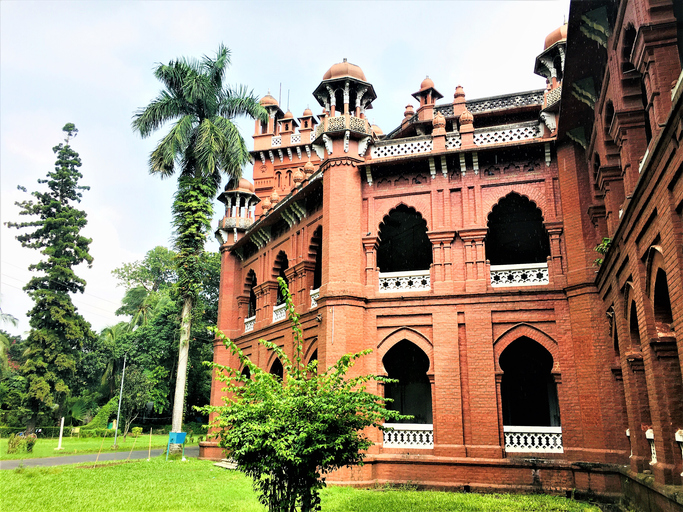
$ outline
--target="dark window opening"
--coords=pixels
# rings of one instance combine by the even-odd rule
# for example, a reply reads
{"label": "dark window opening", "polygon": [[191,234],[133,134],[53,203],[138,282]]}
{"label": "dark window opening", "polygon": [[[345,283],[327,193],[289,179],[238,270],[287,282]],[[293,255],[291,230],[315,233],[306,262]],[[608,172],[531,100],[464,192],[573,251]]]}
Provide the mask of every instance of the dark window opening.
{"label": "dark window opening", "polygon": [[257,281],[256,276],[252,269],[249,273],[247,280],[249,292],[249,297],[247,317],[251,317],[255,316],[256,312],[256,297],[254,289],[257,285]]}
{"label": "dark window opening", "polygon": [[645,124],[645,129],[646,141],[648,146],[652,138],[652,127],[650,121],[650,114],[649,103],[648,99],[647,92],[644,80],[641,80],[641,96],[644,110]]}
{"label": "dark window opening", "polygon": [[427,228],[426,221],[413,209],[400,204],[396,209],[392,210],[389,215],[385,216],[379,228],[379,237],[380,241],[377,253],[377,264],[381,272],[390,272],[424,270],[428,270],[432,262],[432,244],[427,235]]}
{"label": "dark window opening", "polygon": [[272,365],[270,370],[269,373],[277,377],[281,380],[283,380],[284,375],[284,371],[283,366],[280,360],[276,358]]}
{"label": "dark window opening", "polygon": [[261,122],[260,127],[261,125],[261,134],[266,134],[268,130],[268,122]]}
{"label": "dark window opening", "polygon": [[313,281],[313,289],[319,289],[321,285],[322,279],[322,226],[319,226],[315,231],[312,240],[311,245],[315,254],[315,263]]}
{"label": "dark window opening", "polygon": [[629,319],[629,329],[630,339],[632,346],[637,347],[640,351],[641,344],[637,313],[636,305],[635,301],[632,301],[630,310]]}
{"label": "dark window opening", "polygon": [[241,374],[247,380],[251,378],[251,373],[249,367],[245,366],[242,371]]}
{"label": "dark window opening", "polygon": [[[276,259],[276,263],[275,268],[277,272],[277,277],[283,278],[286,284],[289,285],[287,277],[285,276],[285,272],[288,268],[288,260],[286,255],[282,250],[278,255]],[[278,282],[276,305],[282,305],[285,301],[284,296]]]}
{"label": "dark window opening", "polygon": [[402,414],[414,416],[413,420],[405,420],[404,423],[413,423],[428,424],[432,423],[432,409],[431,386],[426,373],[429,368],[429,358],[419,347],[407,340],[402,340],[389,350],[382,360],[389,378],[398,379],[398,383],[385,384],[385,398],[389,398],[394,401],[387,404],[387,409],[398,411]]}
{"label": "dark window opening", "polygon": [[560,82],[563,80],[563,73],[562,62],[561,55],[560,57],[559,55],[555,57],[553,61],[553,65],[556,71],[556,75],[557,81]]}
{"label": "dark window opening", "polygon": [[635,68],[631,61],[631,55],[635,41],[636,35],[636,31],[633,25],[629,24],[624,33],[622,51],[622,72],[625,74],[635,71]]}
{"label": "dark window opening", "polygon": [[500,366],[504,373],[501,382],[501,393],[503,412],[503,424],[511,426],[560,426],[560,415],[556,384],[552,374],[553,359],[551,355],[542,345],[526,337],[522,337],[511,343],[503,352],[500,357]]}
{"label": "dark window opening", "polygon": [[658,333],[672,333],[674,330],[672,312],[666,274],[664,270],[660,268],[657,272],[654,288],[654,298],[653,302],[655,319],[655,323]]}
{"label": "dark window opening", "polygon": [[612,123],[614,118],[615,112],[612,100],[608,100],[605,108],[604,129],[606,134],[609,134]]}
{"label": "dark window opening", "polygon": [[309,359],[308,364],[309,364],[314,361],[317,361],[318,359],[318,353],[316,348]]}
{"label": "dark window opening", "polygon": [[540,263],[546,262],[550,252],[549,240],[547,232],[543,224],[543,217],[539,208],[530,200],[515,193],[511,193],[494,206],[488,217],[488,233],[485,241],[486,251],[486,256],[492,265]]}

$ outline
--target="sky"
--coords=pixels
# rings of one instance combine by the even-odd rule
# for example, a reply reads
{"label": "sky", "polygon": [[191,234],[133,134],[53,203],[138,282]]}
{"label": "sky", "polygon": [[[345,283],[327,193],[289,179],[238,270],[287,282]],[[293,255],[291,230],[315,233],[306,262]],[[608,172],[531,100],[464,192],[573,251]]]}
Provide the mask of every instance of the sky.
{"label": "sky", "polygon": [[[5,222],[26,220],[14,203],[28,198],[16,185],[32,190],[45,190],[36,182],[53,169],[56,157],[51,149],[63,140],[62,126],[71,121],[80,131],[71,144],[83,160],[81,185],[89,186],[79,207],[88,213],[88,224],[81,233],[91,238],[92,268],[80,264],[75,271],[88,282],[85,293],[73,296],[74,304],[96,331],[125,319],[114,314],[124,293],[110,272],[124,263],[137,261],[157,245],[171,246],[171,207],[176,179],[162,180],[148,173],[148,155],[166,131],[162,130],[143,140],[131,130],[132,114],[149,103],[162,88],[153,75],[155,64],[181,57],[213,56],[221,42],[231,49],[231,66],[225,79],[228,85],[246,84],[258,97],[270,92],[298,117],[309,106],[317,116],[322,110],[311,94],[328,68],[345,58],[361,67],[378,96],[367,116],[387,134],[401,122],[406,104],[417,104],[411,95],[428,75],[444,97],[439,103],[450,101],[456,86],[463,85],[467,100],[544,88],[546,80],[532,73],[536,56],[543,51],[544,37],[562,24],[569,13],[569,0],[503,1],[291,1],[287,2],[245,1],[106,1],[88,2],[1,0],[0,13],[0,308],[19,319],[19,326],[0,325],[13,335],[26,333],[32,301],[22,289],[32,275],[26,267],[40,258],[39,251],[22,247],[15,238],[20,231],[6,227]],[[252,148],[253,120],[237,121],[246,142]],[[213,238],[206,244],[209,250],[219,249]],[[217,203],[215,225],[222,214],[221,205]],[[251,167],[246,167],[244,175],[251,178]]]}

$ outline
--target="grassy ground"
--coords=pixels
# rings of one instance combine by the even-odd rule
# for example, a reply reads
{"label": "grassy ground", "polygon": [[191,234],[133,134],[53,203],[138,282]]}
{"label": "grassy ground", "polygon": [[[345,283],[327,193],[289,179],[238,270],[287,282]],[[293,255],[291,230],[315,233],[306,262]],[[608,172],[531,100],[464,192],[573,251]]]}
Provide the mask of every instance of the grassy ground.
{"label": "grassy ground", "polygon": [[[259,504],[251,488],[251,481],[238,472],[221,469],[206,461],[166,462],[161,457],[150,460],[106,465],[66,466],[47,468],[23,468],[13,471],[0,471],[0,484],[3,512],[28,511],[54,511],[63,512],[89,510],[106,511],[213,511],[265,512],[265,508]],[[323,490],[322,507],[324,512],[388,512],[483,511],[510,512],[535,511],[599,512],[599,509],[588,504],[552,496],[484,495],[389,489],[367,490],[335,487]]]}
{"label": "grassy ground", "polygon": [[[8,438],[0,438],[0,460],[11,460],[48,457],[93,453],[97,453],[101,448],[103,453],[112,451],[114,437],[100,438],[92,438],[64,437],[62,443],[63,450],[54,450],[58,445],[58,439],[47,439],[39,438],[34,446],[32,453],[7,454]],[[137,450],[144,450],[149,448],[150,435],[140,437],[136,439],[129,435],[125,441],[122,436],[118,436],[117,443],[118,447],[117,451],[129,451],[133,446]],[[152,448],[166,448],[168,440],[168,435],[152,435]],[[186,447],[191,445],[188,440]]]}

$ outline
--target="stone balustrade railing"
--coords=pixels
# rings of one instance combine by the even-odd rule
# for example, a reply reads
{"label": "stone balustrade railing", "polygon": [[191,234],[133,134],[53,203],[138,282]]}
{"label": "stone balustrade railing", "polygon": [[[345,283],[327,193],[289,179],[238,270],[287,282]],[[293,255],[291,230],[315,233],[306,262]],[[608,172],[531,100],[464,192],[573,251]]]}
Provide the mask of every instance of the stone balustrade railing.
{"label": "stone balustrade railing", "polygon": [[388,448],[392,448],[431,449],[434,445],[434,441],[433,424],[409,424],[387,423],[383,425],[393,430],[383,432],[383,447]]}
{"label": "stone balustrade railing", "polygon": [[286,319],[287,315],[287,307],[286,303],[285,303],[278,305],[274,306],[273,311],[273,322],[281,321],[282,320]]}
{"label": "stone balustrade railing", "polygon": [[431,153],[433,146],[433,141],[430,135],[406,139],[400,139],[400,142],[375,142],[371,149],[373,158],[383,158],[417,154],[422,153]]}
{"label": "stone balustrade railing", "polygon": [[[347,114],[338,116],[321,118],[321,123],[316,127],[315,134],[315,138],[327,132],[333,132],[349,130],[355,132],[367,134],[371,134],[371,128],[369,122],[365,119]],[[314,140],[312,136],[311,140]]]}
{"label": "stone balustrade railing", "polygon": [[505,451],[511,453],[517,452],[558,453],[563,453],[562,436],[562,427],[519,426],[504,426]]}
{"label": "stone balustrade railing", "polygon": [[313,290],[310,291],[311,304],[311,308],[314,308],[318,306],[317,301],[319,299],[320,293],[320,288]]}
{"label": "stone balustrade railing", "polygon": [[429,291],[431,287],[430,270],[421,270],[419,271],[383,272],[379,272],[379,292],[385,292],[423,291]]}
{"label": "stone balustrade railing", "polygon": [[282,137],[280,136],[273,136],[271,139],[271,146],[273,147],[277,147],[281,146],[282,141]]}
{"label": "stone balustrade railing", "polygon": [[541,137],[542,133],[539,122],[533,121],[531,122],[521,123],[514,125],[505,125],[475,130],[473,138],[474,144],[480,146],[484,145],[497,144],[507,142],[511,142]]}
{"label": "stone balustrade railing", "polygon": [[491,281],[491,286],[496,287],[531,286],[545,285],[549,284],[549,280],[548,267],[547,263],[535,263],[531,264],[501,265],[490,265]]}
{"label": "stone balustrade railing", "polygon": [[256,317],[252,316],[244,319],[244,333],[249,332],[253,330],[255,325],[255,321]]}

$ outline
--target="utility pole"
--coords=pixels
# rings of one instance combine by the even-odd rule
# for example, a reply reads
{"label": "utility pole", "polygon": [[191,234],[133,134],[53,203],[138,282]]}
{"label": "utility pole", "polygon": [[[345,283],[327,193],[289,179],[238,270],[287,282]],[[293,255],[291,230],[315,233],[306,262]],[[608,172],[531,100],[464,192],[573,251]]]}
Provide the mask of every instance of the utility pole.
{"label": "utility pole", "polygon": [[120,390],[120,393],[118,407],[116,423],[115,428],[115,434],[114,447],[118,446],[117,445],[117,438],[119,423],[120,413],[122,398],[122,394],[125,375],[125,368],[126,366],[127,352],[124,356],[124,360]]}

